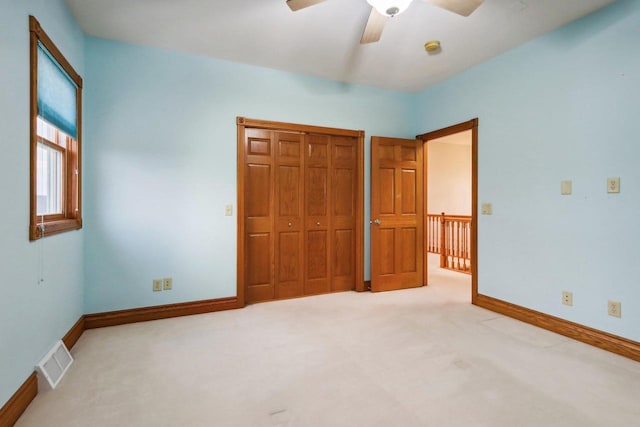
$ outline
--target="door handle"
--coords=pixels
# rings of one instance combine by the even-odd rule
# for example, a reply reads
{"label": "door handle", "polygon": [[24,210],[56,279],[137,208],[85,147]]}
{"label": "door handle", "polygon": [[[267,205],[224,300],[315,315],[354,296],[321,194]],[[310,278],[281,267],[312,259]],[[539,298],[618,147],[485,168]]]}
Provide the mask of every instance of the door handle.
{"label": "door handle", "polygon": [[288,224],[288,227],[292,227],[292,223],[290,221]]}
{"label": "door handle", "polygon": [[315,224],[318,226],[322,225],[321,224],[319,221]]}
{"label": "door handle", "polygon": [[370,224],[380,225],[381,223],[381,221],[380,220],[376,218],[375,220],[371,221],[370,220]]}

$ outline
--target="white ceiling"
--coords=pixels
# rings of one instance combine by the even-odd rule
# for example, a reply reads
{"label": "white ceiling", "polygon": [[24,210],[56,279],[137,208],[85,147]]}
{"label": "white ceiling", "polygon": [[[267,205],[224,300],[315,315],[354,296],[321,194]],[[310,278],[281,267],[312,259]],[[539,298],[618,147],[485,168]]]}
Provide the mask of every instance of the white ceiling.
{"label": "white ceiling", "polygon": [[[336,80],[408,92],[419,91],[612,2],[615,0],[486,0],[470,17],[464,18],[419,0],[414,0],[408,10],[387,22],[380,42],[361,46],[359,41],[370,11],[366,0],[332,0],[292,13],[283,0],[66,0],[85,33],[99,37],[196,54]],[[435,38],[442,42],[442,51],[437,55],[427,55],[423,48],[424,42]]]}

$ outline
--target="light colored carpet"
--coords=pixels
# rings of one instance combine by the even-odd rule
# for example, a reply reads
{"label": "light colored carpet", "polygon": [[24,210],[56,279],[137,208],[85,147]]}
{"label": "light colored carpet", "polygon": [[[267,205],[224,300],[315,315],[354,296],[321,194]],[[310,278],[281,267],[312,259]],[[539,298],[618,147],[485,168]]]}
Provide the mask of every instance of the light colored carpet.
{"label": "light colored carpet", "polygon": [[637,426],[640,421],[640,364],[470,305],[469,276],[440,270],[432,271],[430,287],[376,294],[350,292],[254,305],[237,310],[86,331],[72,351],[76,361],[57,390],[40,394],[19,421],[18,427],[91,426],[421,426]]}

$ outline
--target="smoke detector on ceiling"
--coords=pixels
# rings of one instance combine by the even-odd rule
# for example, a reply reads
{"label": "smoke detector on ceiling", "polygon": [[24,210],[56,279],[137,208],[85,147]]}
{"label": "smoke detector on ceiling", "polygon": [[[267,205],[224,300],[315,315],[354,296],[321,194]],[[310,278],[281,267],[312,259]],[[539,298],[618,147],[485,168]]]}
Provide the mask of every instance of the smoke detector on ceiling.
{"label": "smoke detector on ceiling", "polygon": [[424,47],[427,53],[432,54],[434,54],[440,52],[441,46],[441,45],[440,41],[436,40],[432,40],[425,43]]}

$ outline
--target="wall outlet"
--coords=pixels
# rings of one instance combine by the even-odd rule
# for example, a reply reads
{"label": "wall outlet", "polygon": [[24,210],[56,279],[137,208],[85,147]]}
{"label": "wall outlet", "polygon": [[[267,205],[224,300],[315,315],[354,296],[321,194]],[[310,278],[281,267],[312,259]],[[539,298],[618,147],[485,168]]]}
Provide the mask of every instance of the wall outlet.
{"label": "wall outlet", "polygon": [[621,303],[617,301],[613,301],[609,300],[608,303],[608,314],[611,316],[621,318]]}
{"label": "wall outlet", "polygon": [[573,306],[573,296],[572,292],[567,291],[563,291],[562,294],[562,304],[569,306]]}
{"label": "wall outlet", "polygon": [[570,180],[564,180],[562,181],[561,182],[561,195],[571,195],[572,193],[572,181]]}
{"label": "wall outlet", "polygon": [[162,281],[164,290],[172,290],[172,278],[164,278]]}
{"label": "wall outlet", "polygon": [[609,177],[611,178],[607,178],[607,192],[610,193],[620,193],[620,178],[618,177]]}
{"label": "wall outlet", "polygon": [[152,288],[154,292],[161,291],[163,290],[163,281],[160,279],[154,279],[153,282],[153,288]]}

